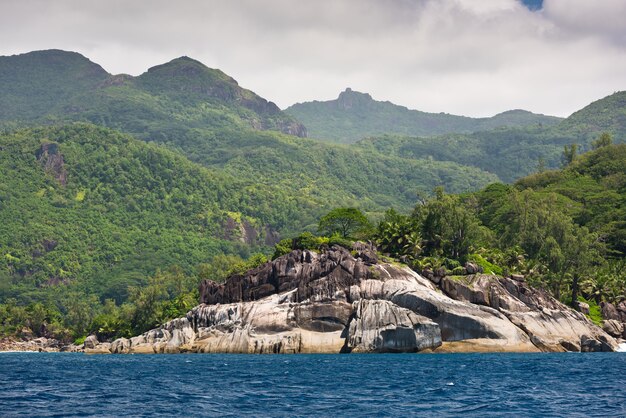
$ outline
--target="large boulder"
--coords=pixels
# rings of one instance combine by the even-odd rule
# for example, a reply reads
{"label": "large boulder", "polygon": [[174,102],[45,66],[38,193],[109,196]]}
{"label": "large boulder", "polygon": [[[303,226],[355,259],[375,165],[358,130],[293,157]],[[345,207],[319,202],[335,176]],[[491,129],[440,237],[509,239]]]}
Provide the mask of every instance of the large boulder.
{"label": "large boulder", "polygon": [[605,333],[587,319],[584,315],[569,308],[556,300],[543,291],[529,287],[525,282],[491,275],[471,275],[459,280],[444,277],[440,284],[441,289],[450,297],[457,300],[490,307],[497,310],[507,318],[511,323],[525,332],[534,346],[543,351],[580,351],[581,335],[585,334],[597,339]]}
{"label": "large boulder", "polygon": [[94,349],[99,343],[97,336],[93,335],[88,335],[90,336],[86,337],[83,345],[84,349]]}
{"label": "large boulder", "polygon": [[613,319],[609,319],[602,322],[602,327],[605,332],[615,338],[623,338],[626,328],[624,323],[618,321]]}
{"label": "large boulder", "polygon": [[600,306],[601,308],[603,318],[609,320],[615,320],[626,324],[626,301],[622,301],[617,304],[613,304],[609,302],[601,302]]}
{"label": "large boulder", "polygon": [[126,354],[130,352],[130,340],[125,338],[119,338],[111,343],[110,350],[111,353],[116,354]]}
{"label": "large boulder", "polygon": [[435,349],[441,345],[441,333],[438,325],[427,318],[418,315],[411,311],[384,300],[370,300],[362,299],[354,303],[354,316],[350,323],[346,345],[346,351],[359,352],[415,352],[427,349]]}

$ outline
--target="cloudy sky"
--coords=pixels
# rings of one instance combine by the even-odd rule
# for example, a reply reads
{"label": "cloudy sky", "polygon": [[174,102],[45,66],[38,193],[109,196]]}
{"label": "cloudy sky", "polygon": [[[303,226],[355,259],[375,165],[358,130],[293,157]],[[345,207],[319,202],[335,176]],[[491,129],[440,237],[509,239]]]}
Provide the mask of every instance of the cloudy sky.
{"label": "cloudy sky", "polygon": [[198,59],[210,67],[222,69],[246,87],[284,108],[296,102],[333,99],[346,87],[370,93],[376,100],[388,100],[414,109],[485,117],[508,109],[522,108],[541,113],[565,116],[595,100],[626,88],[626,0],[542,0],[493,0],[106,0],[0,0],[0,55],[12,55],[40,49],[55,48],[80,52],[112,73],[140,74],[150,67],[183,55]]}

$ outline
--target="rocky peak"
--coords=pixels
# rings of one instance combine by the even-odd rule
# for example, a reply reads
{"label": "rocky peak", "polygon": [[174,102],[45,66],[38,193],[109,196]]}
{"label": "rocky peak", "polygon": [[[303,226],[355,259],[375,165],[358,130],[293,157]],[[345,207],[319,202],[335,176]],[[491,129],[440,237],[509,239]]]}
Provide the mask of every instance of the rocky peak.
{"label": "rocky peak", "polygon": [[350,88],[346,88],[346,90],[340,93],[336,101],[339,108],[345,110],[356,108],[364,107],[373,101],[373,100],[370,94],[354,91]]}
{"label": "rocky peak", "polygon": [[[200,286],[200,302],[207,304],[222,304],[253,301],[272,295],[297,289],[297,300],[301,301],[313,297],[318,299],[333,298],[339,289],[347,289],[361,280],[369,277],[371,271],[364,260],[360,257],[356,258],[345,248],[338,246],[333,247],[320,253],[307,250],[295,250],[242,275],[235,275],[222,284],[209,280],[204,280]],[[362,249],[362,253],[369,263],[372,258],[371,253]]]}

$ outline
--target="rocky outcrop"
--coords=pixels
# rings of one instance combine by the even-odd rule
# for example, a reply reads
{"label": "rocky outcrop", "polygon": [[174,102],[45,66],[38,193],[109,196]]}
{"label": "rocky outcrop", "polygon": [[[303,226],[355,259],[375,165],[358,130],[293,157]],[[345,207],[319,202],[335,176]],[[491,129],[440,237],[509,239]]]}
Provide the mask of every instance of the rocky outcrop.
{"label": "rocky outcrop", "polygon": [[498,311],[527,335],[535,346],[543,351],[580,351],[584,339],[592,339],[598,341],[605,351],[609,346],[614,347],[615,342],[610,342],[610,337],[598,327],[594,325],[581,313],[570,309],[550,296],[546,292],[530,287],[522,281],[490,275],[469,275],[460,280],[447,277],[441,280],[440,285],[443,291],[451,298],[482,306],[487,306]]}
{"label": "rocky outcrop", "polygon": [[418,315],[407,309],[399,307],[391,302],[384,300],[372,300],[362,299],[354,303],[354,316],[350,322],[346,342],[345,351],[356,352],[413,352],[435,348],[441,345],[441,333],[437,324],[424,317]]}
{"label": "rocky outcrop", "polygon": [[232,241],[238,241],[245,244],[252,245],[263,245],[272,246],[280,241],[280,237],[279,233],[269,226],[257,226],[256,223],[237,214],[227,214],[221,222],[224,239]]}
{"label": "rocky outcrop", "polygon": [[67,172],[65,168],[63,155],[60,152],[56,143],[47,142],[42,144],[36,154],[37,161],[41,164],[46,172],[54,177],[61,185],[65,186],[67,183]]}
{"label": "rocky outcrop", "polygon": [[137,337],[113,341],[110,347],[112,353],[162,353],[195,352],[252,353],[296,353],[466,351],[610,351],[617,348],[616,341],[582,315],[561,304],[544,292],[530,288],[522,281],[475,273],[458,281],[448,277],[439,278],[437,285],[403,265],[379,262],[370,246],[359,244],[351,251],[335,246],[320,252],[297,250],[220,284],[207,280],[200,285],[201,304],[190,311],[185,318],[179,318]]}
{"label": "rocky outcrop", "polygon": [[607,302],[602,302],[600,305],[602,311],[602,315],[605,319],[603,322],[603,328],[607,333],[616,338],[621,338],[626,340],[626,300],[623,300],[618,303],[614,304]]}
{"label": "rocky outcrop", "polygon": [[17,340],[10,338],[4,338],[0,339],[0,351],[9,351],[32,352],[55,352],[62,351],[62,345],[58,340],[44,337],[24,340]]}
{"label": "rocky outcrop", "polygon": [[615,338],[621,338],[626,339],[626,327],[624,323],[613,319],[607,319],[602,322],[602,327],[605,332]]}

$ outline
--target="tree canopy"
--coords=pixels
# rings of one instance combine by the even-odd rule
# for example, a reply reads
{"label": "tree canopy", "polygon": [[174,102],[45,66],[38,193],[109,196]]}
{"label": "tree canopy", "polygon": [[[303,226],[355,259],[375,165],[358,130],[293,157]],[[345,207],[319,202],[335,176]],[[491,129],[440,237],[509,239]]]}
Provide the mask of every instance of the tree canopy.
{"label": "tree canopy", "polygon": [[337,208],[332,210],[321,218],[319,222],[318,229],[320,232],[328,235],[339,234],[344,238],[353,237],[366,232],[371,226],[369,221],[363,212],[355,208]]}

